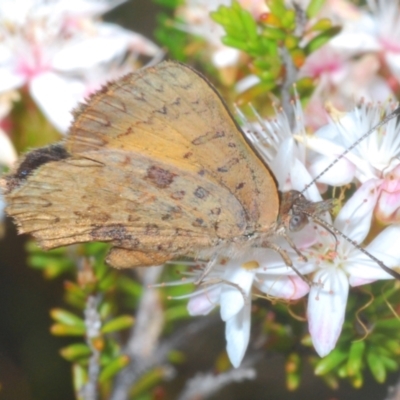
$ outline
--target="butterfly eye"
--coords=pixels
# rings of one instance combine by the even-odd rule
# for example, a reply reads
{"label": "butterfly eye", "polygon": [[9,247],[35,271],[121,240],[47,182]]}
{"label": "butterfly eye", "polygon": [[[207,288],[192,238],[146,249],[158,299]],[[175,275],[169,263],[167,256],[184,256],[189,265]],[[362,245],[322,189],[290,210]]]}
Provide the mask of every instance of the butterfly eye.
{"label": "butterfly eye", "polygon": [[308,223],[308,219],[306,215],[304,213],[301,213],[297,214],[293,214],[290,219],[289,223],[289,227],[290,231],[295,232],[300,230]]}

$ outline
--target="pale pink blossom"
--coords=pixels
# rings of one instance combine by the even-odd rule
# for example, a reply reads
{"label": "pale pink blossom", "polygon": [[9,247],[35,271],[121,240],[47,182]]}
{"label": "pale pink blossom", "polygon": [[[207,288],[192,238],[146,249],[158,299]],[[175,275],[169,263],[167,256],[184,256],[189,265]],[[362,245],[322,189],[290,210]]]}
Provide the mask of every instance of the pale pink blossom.
{"label": "pale pink blossom", "polygon": [[358,10],[358,15],[344,21],[344,30],[331,41],[331,45],[340,51],[349,53],[355,56],[371,53],[376,54],[379,60],[385,64],[391,71],[398,81],[400,80],[400,6],[399,0],[368,0],[369,11],[364,11]]}
{"label": "pale pink blossom", "polygon": [[336,108],[342,109],[346,109],[354,105],[354,102],[358,102],[362,99],[365,101],[385,101],[394,94],[387,81],[379,75],[380,63],[374,55],[370,54],[366,54],[355,59],[350,55],[336,49],[329,44],[327,44],[310,55],[303,66],[300,71],[300,77],[311,77],[317,85],[305,110],[305,121],[307,126],[313,129],[317,129],[328,122],[328,117],[324,106],[327,102]]}
{"label": "pale pink blossom", "polygon": [[[320,182],[334,186],[340,186],[351,182],[355,180],[362,185],[368,181],[373,180],[375,184],[375,190],[380,194],[376,199],[376,217],[383,222],[398,221],[400,201],[399,181],[400,161],[400,125],[395,117],[372,133],[352,150],[319,179]],[[350,112],[340,114],[336,113],[329,124],[323,127],[313,136],[307,137],[306,142],[307,146],[319,154],[310,158],[308,169],[312,176],[316,176],[328,166],[364,133],[368,131],[381,121],[382,115],[388,115],[393,109],[393,105],[389,104],[385,106],[375,106],[362,104]]]}
{"label": "pale pink blossom", "polygon": [[[221,318],[225,323],[225,336],[227,343],[227,352],[233,366],[238,367],[241,363],[249,343],[251,322],[251,294],[255,288],[267,295],[288,300],[296,300],[307,294],[310,287],[290,268],[278,261],[278,254],[268,249],[254,249],[241,256],[230,259],[221,257],[208,275],[206,275],[199,290],[190,295],[188,310],[191,315],[206,315],[219,305]],[[299,270],[305,274],[311,271],[310,266],[308,265]],[[187,278],[184,283],[191,282]]]}
{"label": "pale pink blossom", "polygon": [[[353,245],[339,236],[335,239],[331,234],[321,232],[319,243],[303,251],[309,262],[317,265],[317,271],[311,276],[314,284],[311,288],[308,299],[308,308],[307,312],[310,332],[313,344],[318,354],[322,357],[328,354],[335,346],[340,335],[345,316],[345,310],[350,286],[357,286],[375,281],[379,279],[394,279],[373,260]],[[361,245],[369,232],[374,208],[375,200],[379,194],[375,189],[374,183],[369,181],[349,199],[339,213],[334,223],[334,227]],[[368,252],[380,260],[389,268],[398,266],[400,261],[400,247],[396,243],[400,233],[400,226],[393,225],[382,232],[365,248]],[[371,193],[375,198],[371,198]]]}
{"label": "pale pink blossom", "polygon": [[[27,86],[31,95],[47,118],[62,132],[66,131],[72,119],[71,111],[88,93],[89,86],[94,84],[86,79],[93,69],[107,72],[107,66],[122,65],[121,74],[128,72],[123,62],[127,55],[135,56],[139,54],[154,56],[158,50],[157,46],[140,35],[111,23],[101,22],[98,18],[99,14],[109,10],[122,1],[103,1],[95,2],[88,0],[54,0],[50,1],[40,0],[29,1],[25,0],[5,0],[0,3],[0,92]],[[99,85],[114,77],[105,73],[101,77]]]}

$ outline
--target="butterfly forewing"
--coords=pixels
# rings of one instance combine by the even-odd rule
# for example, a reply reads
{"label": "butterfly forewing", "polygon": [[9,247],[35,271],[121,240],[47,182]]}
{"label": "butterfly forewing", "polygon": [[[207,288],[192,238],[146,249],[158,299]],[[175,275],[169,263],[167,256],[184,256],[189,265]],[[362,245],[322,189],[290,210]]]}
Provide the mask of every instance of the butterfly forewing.
{"label": "butterfly forewing", "polygon": [[278,196],[274,179],[270,172],[248,145],[238,127],[218,94],[206,80],[188,67],[175,63],[165,62],[154,68],[149,68],[128,76],[112,84],[94,96],[88,104],[78,114],[67,143],[67,149],[74,154],[101,147],[112,147],[130,151],[139,151],[156,161],[161,160],[185,170],[194,170],[197,174],[210,177],[229,190],[241,203],[245,211],[249,230],[268,229],[276,219],[278,212]]}
{"label": "butterfly forewing", "polygon": [[[228,241],[255,231],[268,231],[276,220],[278,212],[278,194],[273,177],[248,145],[218,94],[198,73],[180,64],[167,62],[125,77],[109,85],[90,99],[87,105],[81,107],[65,144],[29,153],[9,181],[7,197],[9,214],[16,219],[22,232],[33,233],[46,248],[87,241],[110,241],[116,247],[109,258],[111,265],[128,266],[126,259],[130,254],[132,265],[148,265],[162,262],[180,255],[188,255],[217,244],[222,240]],[[68,153],[59,158],[58,150],[65,147]],[[44,162],[41,152],[47,152]]]}

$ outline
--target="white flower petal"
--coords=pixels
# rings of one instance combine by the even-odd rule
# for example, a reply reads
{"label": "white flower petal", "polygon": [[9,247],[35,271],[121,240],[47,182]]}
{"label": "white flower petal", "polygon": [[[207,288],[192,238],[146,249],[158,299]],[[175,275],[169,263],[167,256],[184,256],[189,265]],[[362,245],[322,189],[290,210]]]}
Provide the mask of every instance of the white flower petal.
{"label": "white flower petal", "polygon": [[337,160],[337,156],[316,156],[311,164],[308,169],[310,173],[313,177],[317,176],[328,167],[331,166],[318,180],[318,182],[327,184],[333,186],[341,186],[349,183],[353,180],[355,173],[355,165],[349,161],[345,158],[341,159],[332,166],[333,161]]}
{"label": "white flower petal", "polygon": [[213,310],[219,303],[220,292],[221,294],[220,286],[218,286],[197,294],[195,293],[190,299],[187,306],[188,311],[191,316],[200,315],[206,315]]}
{"label": "white flower petal", "polygon": [[224,282],[230,282],[233,284],[224,283],[222,289],[220,303],[221,320],[226,321],[240,312],[245,305],[245,303],[250,303],[250,299],[248,295],[250,292],[254,276],[254,273],[247,270],[241,267],[240,263],[231,264],[229,262],[226,266],[226,272],[224,275]]}
{"label": "white flower petal", "polygon": [[[368,233],[370,228],[373,212],[378,199],[380,182],[379,180],[369,180],[361,186],[345,204],[338,214],[334,224],[336,228],[356,242],[360,243],[364,240]],[[344,239],[340,239],[343,243]]]}
{"label": "white flower petal", "polygon": [[5,132],[0,129],[0,163],[1,165],[12,166],[17,159],[17,154],[11,141]]}
{"label": "white flower petal", "polygon": [[225,335],[227,343],[227,353],[232,364],[236,369],[240,366],[248,345],[250,336],[251,308],[250,302],[243,307],[243,308],[240,312],[228,320],[226,322],[225,331]]}
{"label": "white flower petal", "polygon": [[268,164],[273,172],[276,179],[278,183],[278,187],[280,190],[284,190],[288,180],[290,176],[290,172],[292,168],[292,164],[294,160],[295,152],[295,140],[291,137],[285,139],[280,143],[275,156],[273,160]]}
{"label": "white flower petal", "polygon": [[255,281],[255,286],[259,288],[260,291],[268,295],[289,300],[296,300],[304,296],[309,292],[310,288],[306,282],[296,275],[297,276],[268,277],[264,279],[259,279]]}
{"label": "white flower petal", "polygon": [[103,63],[107,63],[124,55],[129,47],[130,36],[129,32],[115,25],[114,30],[110,26],[99,31],[104,31],[104,35],[99,34],[90,38],[83,40],[77,40],[62,48],[54,57],[52,61],[53,68],[59,71],[69,71],[77,69],[86,70]]}
{"label": "white flower petal", "polygon": [[85,87],[82,82],[75,80],[67,80],[56,74],[49,72],[36,77],[31,81],[30,88],[31,94],[43,112],[56,128],[62,132],[66,132],[72,120],[72,116],[71,112],[83,98],[85,91]]}
{"label": "white flower petal", "polygon": [[[300,162],[297,158],[292,162],[292,167],[290,172],[290,176],[292,184],[292,188],[295,190],[302,191],[312,180],[311,176],[302,162]],[[315,201],[321,201],[321,196],[315,184],[307,189],[303,194],[310,200]]]}
{"label": "white flower petal", "polygon": [[240,54],[240,52],[236,49],[230,47],[226,47],[224,46],[212,54],[212,62],[216,68],[223,68],[236,65],[238,61]]}
{"label": "white flower petal", "polygon": [[334,267],[318,270],[314,277],[313,281],[322,283],[323,287],[315,286],[312,287],[309,294],[307,315],[308,313],[309,331],[311,335],[312,341],[317,352],[321,357],[326,356],[335,346],[341,332],[344,318],[349,288],[348,280],[344,272]]}
{"label": "white flower petal", "polygon": [[[399,270],[400,262],[400,247],[397,239],[400,237],[400,225],[393,225],[388,227],[377,236],[365,249],[388,267],[397,267]],[[365,254],[358,252],[357,260],[350,260],[346,270],[350,277],[350,284],[353,286],[359,286],[365,279],[365,283],[380,279],[394,279],[391,275],[382,269],[376,262],[372,260]]]}
{"label": "white flower petal", "polygon": [[9,68],[2,67],[1,69],[0,67],[0,92],[6,92],[20,87],[24,84],[26,79],[23,75],[15,73],[14,71]]}

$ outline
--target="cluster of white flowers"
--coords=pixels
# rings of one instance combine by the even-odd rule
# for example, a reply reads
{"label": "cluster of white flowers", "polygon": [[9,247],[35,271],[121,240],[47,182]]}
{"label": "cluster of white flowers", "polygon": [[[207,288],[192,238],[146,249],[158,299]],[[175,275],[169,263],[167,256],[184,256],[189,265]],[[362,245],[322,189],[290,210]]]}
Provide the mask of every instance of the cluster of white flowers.
{"label": "cluster of white flowers", "polygon": [[[398,91],[400,80],[400,0],[367,0],[367,7],[361,8],[345,0],[326,2],[320,13],[344,28],[335,38],[311,55],[299,72],[300,77],[312,77],[318,85],[304,113],[299,102],[294,105],[296,126],[292,128],[282,111],[272,121],[264,121],[258,115],[258,123],[244,126],[245,132],[273,171],[281,191],[293,189],[301,191],[359,137],[368,131],[395,108],[387,99]],[[239,366],[249,342],[251,294],[255,292],[288,300],[294,300],[308,294],[307,314],[310,334],[315,348],[320,356],[325,356],[334,348],[342,329],[349,288],[382,279],[394,279],[375,262],[352,244],[341,237],[336,238],[322,227],[310,226],[294,237],[296,244],[307,258],[308,262],[300,261],[292,249],[283,242],[279,243],[288,253],[299,271],[316,284],[309,286],[271,250],[260,249],[238,259],[220,259],[219,264],[205,279],[204,286],[193,294],[188,307],[192,315],[206,314],[218,304],[226,325],[227,352],[234,366]],[[397,117],[376,130],[330,169],[304,193],[309,200],[319,201],[326,185],[339,187],[354,181],[358,189],[342,208],[333,223],[327,215],[325,220],[361,246],[368,235],[373,221],[380,221],[388,226],[364,248],[388,267],[394,269],[400,265],[400,247],[396,244],[400,233],[400,124]],[[196,12],[200,2],[187,0],[180,9],[180,16],[186,23],[181,28],[204,39],[208,43],[211,60],[218,69],[239,63],[240,53],[222,45],[220,41],[223,32],[206,14],[220,5],[230,5],[232,1],[201,2],[204,12]],[[265,3],[240,1],[241,5],[251,11],[257,20],[266,11]],[[237,91],[246,89],[260,80],[250,76],[237,85]],[[331,112],[326,113],[326,100],[331,103]],[[351,111],[340,114],[333,107]],[[219,34],[210,36],[210,26]],[[316,132],[311,137],[305,134],[310,130]],[[308,1],[302,1],[302,8],[307,7]]]}
{"label": "cluster of white flowers", "polygon": [[[298,270],[314,283],[310,286],[293,271],[276,252],[266,249],[252,250],[247,254],[235,259],[221,258],[218,264],[205,279],[200,289],[192,294],[188,307],[190,315],[204,315],[219,305],[222,319],[226,324],[227,351],[233,366],[239,367],[250,339],[251,297],[254,292],[286,300],[296,300],[308,294],[307,314],[309,330],[315,349],[320,356],[325,356],[334,348],[342,330],[349,288],[382,279],[394,279],[358,248],[341,237],[336,238],[322,227],[312,224],[293,236],[293,240],[308,260],[300,260],[295,252],[282,240],[277,242],[286,250]],[[369,233],[374,216],[391,215],[390,224],[364,249],[390,268],[400,266],[400,248],[397,243],[400,232],[397,215],[399,207],[396,191],[388,192],[387,187],[396,188],[400,181],[395,177],[400,153],[400,125],[395,118],[388,123],[374,132],[321,178],[322,182],[340,186],[352,181],[359,181],[359,188],[341,209],[334,222],[326,215],[326,221],[339,231],[361,245]],[[295,189],[301,190],[312,181],[312,175],[317,175],[359,136],[375,126],[382,114],[389,111],[390,107],[361,105],[338,119],[323,127],[311,137],[304,137],[300,103],[295,104],[297,125],[294,129],[301,141],[312,147],[313,152],[307,153],[303,143],[296,143],[285,114],[281,111],[274,120],[247,125],[245,131],[271,167],[281,190]],[[315,202],[322,199],[315,183],[306,192],[307,197]]]}
{"label": "cluster of white flowers", "polygon": [[[71,111],[90,94],[97,90],[105,83],[131,71],[135,66],[134,61],[140,55],[154,57],[162,52],[154,43],[137,33],[125,29],[115,24],[101,21],[98,17],[125,1],[116,0],[1,0],[0,5],[0,121],[4,121],[0,125],[0,165],[10,167],[16,160],[16,153],[6,132],[7,116],[18,94],[18,90],[27,90],[37,105],[49,121],[62,133],[66,132],[72,120]],[[2,203],[0,195],[0,211],[2,216]]]}

